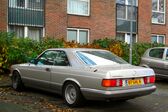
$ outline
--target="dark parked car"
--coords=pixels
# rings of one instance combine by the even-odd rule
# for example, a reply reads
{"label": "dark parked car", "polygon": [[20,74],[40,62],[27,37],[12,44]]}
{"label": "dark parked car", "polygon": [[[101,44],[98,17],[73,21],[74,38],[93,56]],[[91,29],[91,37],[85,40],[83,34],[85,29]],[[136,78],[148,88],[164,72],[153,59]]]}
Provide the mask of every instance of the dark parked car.
{"label": "dark parked car", "polygon": [[151,48],[146,51],[141,59],[141,63],[140,65],[145,67],[149,67],[153,69],[155,72],[157,77],[164,78],[168,78],[168,47],[154,47],[156,48]]}

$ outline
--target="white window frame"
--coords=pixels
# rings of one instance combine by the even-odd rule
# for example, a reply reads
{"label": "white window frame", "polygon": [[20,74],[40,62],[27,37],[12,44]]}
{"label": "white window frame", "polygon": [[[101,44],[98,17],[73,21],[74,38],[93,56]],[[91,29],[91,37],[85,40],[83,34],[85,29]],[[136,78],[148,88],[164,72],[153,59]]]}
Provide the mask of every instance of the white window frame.
{"label": "white window frame", "polygon": [[[124,42],[128,43],[129,45],[130,43],[130,37],[128,40],[128,35],[130,35],[130,33],[126,32],[116,32],[119,33],[123,33],[124,35]],[[133,36],[135,34],[136,35],[135,39],[136,37],[135,42],[136,44],[138,40],[138,37],[137,39],[138,35],[134,33],[133,32]]]}
{"label": "white window frame", "polygon": [[[126,5],[130,5],[128,3],[128,0],[125,0]],[[138,6],[138,0],[136,0],[136,6]]]}
{"label": "white window frame", "polygon": [[[9,4],[9,7],[11,7],[11,8],[18,8],[18,9],[28,9],[28,10],[43,11],[43,9],[33,9],[33,8],[28,8],[28,0],[24,0],[26,2],[24,3],[24,7],[19,7],[19,6],[10,6],[10,4]],[[9,3],[10,3],[10,2]]]}
{"label": "white window frame", "polygon": [[[90,0],[88,0],[88,10],[87,14],[85,14],[73,13],[68,10],[69,8],[69,3],[68,5],[69,1],[70,0],[67,0],[67,14],[75,15],[84,16],[90,16],[90,8],[91,10],[90,6],[91,8],[90,4]],[[84,1],[85,1],[86,0],[84,0]]]}
{"label": "white window frame", "polygon": [[[128,2],[128,0],[125,0],[125,5],[129,5]],[[136,6],[138,6],[138,0],[136,0]]]}
{"label": "white window frame", "polygon": [[[28,26],[22,26],[23,28],[23,38],[28,38],[29,28]],[[42,30],[42,37],[41,36],[39,39],[40,41],[40,38],[42,38],[45,37],[45,27],[39,27],[38,26],[39,30],[41,28]],[[6,31],[10,32],[10,26],[11,26],[13,25],[8,25],[8,30]],[[18,26],[18,27],[22,25],[15,25],[13,26]],[[29,27],[32,27],[33,28],[32,26]],[[35,26],[34,29],[35,28],[36,28]]]}
{"label": "white window frame", "polygon": [[[130,33],[125,33],[125,42],[127,42],[128,44],[130,44],[130,37],[128,38],[128,34],[130,36]],[[136,39],[135,39],[135,43],[137,43],[137,34],[135,34],[136,35],[136,37],[135,37]],[[133,42],[133,39],[132,39],[132,42]],[[133,34],[132,34],[133,35]],[[133,37],[132,38],[133,38]]]}
{"label": "white window frame", "polygon": [[153,6],[152,9],[152,16],[153,14],[154,13],[160,13],[164,14],[164,18],[162,19],[164,19],[164,23],[161,23],[152,21],[152,17],[151,18],[151,22],[154,24],[165,24],[166,22],[166,0],[164,0],[164,11],[162,12],[163,11],[159,11],[159,6],[160,0],[158,0],[157,6],[157,10],[153,10]]}
{"label": "white window frame", "polygon": [[[19,8],[22,9],[26,7],[26,0],[24,0],[25,2],[24,3],[24,7],[18,6],[17,5],[17,0],[16,1],[10,0],[9,0],[9,7],[15,8]],[[11,1],[16,2],[15,4],[11,6],[10,2],[11,4]]]}
{"label": "white window frame", "polygon": [[[89,36],[90,34],[89,29],[85,29],[73,28],[67,28],[67,33],[69,29],[70,30],[76,30],[77,32],[77,38],[76,42],[79,43],[80,43],[79,40],[79,32],[82,31],[87,31],[88,32],[87,39],[87,43],[89,43],[90,39],[89,41]],[[68,40],[68,34],[67,36],[67,42]]]}
{"label": "white window frame", "polygon": [[159,37],[162,36],[164,37],[163,41],[164,42],[160,44],[165,44],[166,40],[166,36],[165,35],[153,34],[151,36],[151,43],[152,41],[152,36],[156,36],[157,38],[157,44],[159,41]]}
{"label": "white window frame", "polygon": [[[117,19],[122,20],[135,21],[136,22],[138,20],[134,20],[128,19],[128,6],[131,6],[128,4],[128,0],[125,0],[125,4],[126,10],[125,11],[126,17],[124,18],[118,18],[117,16]],[[137,8],[138,6],[138,0],[137,0],[136,5]],[[133,7],[135,7],[134,5]],[[138,15],[137,14],[137,16],[138,16]],[[137,18],[137,17],[136,16],[136,18]]]}

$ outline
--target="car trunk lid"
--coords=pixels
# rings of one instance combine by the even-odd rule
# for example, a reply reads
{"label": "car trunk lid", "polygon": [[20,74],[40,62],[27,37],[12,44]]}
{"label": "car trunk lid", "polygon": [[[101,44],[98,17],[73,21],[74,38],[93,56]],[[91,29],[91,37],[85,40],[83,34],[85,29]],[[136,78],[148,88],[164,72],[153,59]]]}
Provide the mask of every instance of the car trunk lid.
{"label": "car trunk lid", "polygon": [[148,76],[155,75],[154,71],[153,70],[149,68],[145,68],[136,66],[134,66],[127,64],[123,64],[125,65],[108,66],[95,66],[93,70],[97,72],[98,72],[102,73],[100,72],[106,73],[105,77],[103,77],[107,79],[124,78],[130,78],[143,77]]}

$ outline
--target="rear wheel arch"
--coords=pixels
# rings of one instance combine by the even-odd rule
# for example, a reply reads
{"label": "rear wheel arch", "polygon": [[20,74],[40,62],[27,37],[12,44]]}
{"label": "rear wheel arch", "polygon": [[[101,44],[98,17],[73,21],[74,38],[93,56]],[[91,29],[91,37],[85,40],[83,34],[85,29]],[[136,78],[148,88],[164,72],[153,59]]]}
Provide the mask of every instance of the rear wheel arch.
{"label": "rear wheel arch", "polygon": [[62,93],[63,95],[63,91],[64,89],[66,84],[68,83],[72,83],[76,84],[80,89],[81,87],[81,86],[79,82],[73,79],[69,79],[65,80],[62,86]]}
{"label": "rear wheel arch", "polygon": [[81,87],[81,85],[77,80],[73,79],[66,79],[64,82],[62,87],[63,87],[67,84],[66,83],[70,82],[75,83],[80,89]]}
{"label": "rear wheel arch", "polygon": [[140,65],[141,67],[150,68],[148,65]]}

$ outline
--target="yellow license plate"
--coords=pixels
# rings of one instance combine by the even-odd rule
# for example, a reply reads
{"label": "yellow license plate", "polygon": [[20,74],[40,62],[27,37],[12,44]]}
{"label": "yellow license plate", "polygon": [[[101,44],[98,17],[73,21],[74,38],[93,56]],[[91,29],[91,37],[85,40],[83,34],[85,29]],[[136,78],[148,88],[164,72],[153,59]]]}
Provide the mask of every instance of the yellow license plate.
{"label": "yellow license plate", "polygon": [[142,80],[140,79],[134,79],[132,80],[128,80],[127,82],[128,86],[131,86],[142,85]]}

